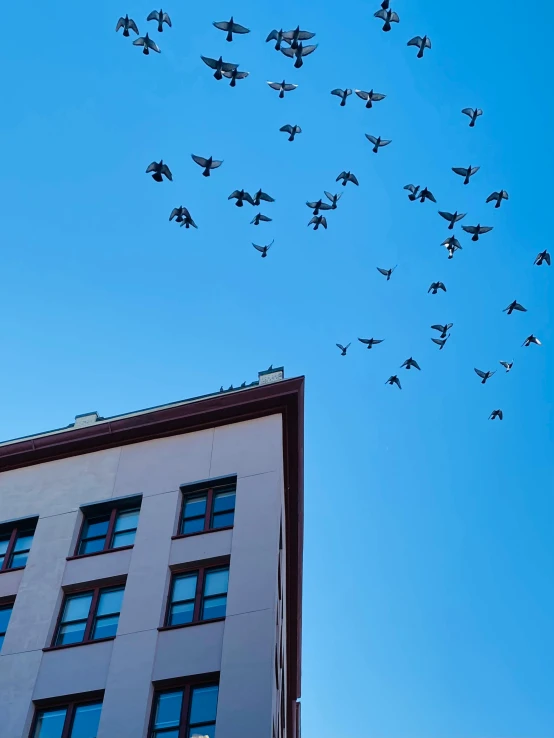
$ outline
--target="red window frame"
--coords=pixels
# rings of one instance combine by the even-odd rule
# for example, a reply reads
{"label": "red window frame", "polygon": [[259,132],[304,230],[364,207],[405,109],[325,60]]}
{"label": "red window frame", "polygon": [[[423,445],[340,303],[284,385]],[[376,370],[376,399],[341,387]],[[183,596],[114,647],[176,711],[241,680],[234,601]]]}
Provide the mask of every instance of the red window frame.
{"label": "red window frame", "polygon": [[49,703],[42,706],[36,706],[30,731],[29,738],[34,738],[38,722],[39,717],[42,712],[46,712],[56,710],[66,709],[66,715],[62,732],[61,738],[71,738],[71,733],[76,710],[79,707],[96,704],[103,704],[103,695],[99,695],[96,699],[89,699],[77,701]]}
{"label": "red window frame", "polygon": [[2,540],[9,538],[8,546],[4,555],[4,559],[0,567],[0,573],[7,571],[12,571],[24,569],[26,565],[13,567],[9,565],[14,554],[19,552],[14,552],[18,537],[28,535],[34,535],[36,530],[37,518],[28,518],[20,521],[14,522],[13,526],[6,527],[0,534]]}
{"label": "red window frame", "polygon": [[[83,518],[75,549],[74,554],[71,558],[79,558],[97,555],[110,551],[116,551],[129,549],[133,547],[135,543],[114,548],[113,543],[117,518],[119,514],[138,510],[140,518],[141,501],[139,498],[136,503],[125,506],[115,505],[105,510],[93,511],[88,512],[86,508],[83,509]],[[87,523],[98,518],[106,518],[109,517],[108,525],[103,548],[98,551],[86,553],[79,553],[80,548]]]}
{"label": "red window frame", "polygon": [[[225,557],[220,560],[212,561],[201,566],[197,566],[188,568],[182,568],[172,571],[167,600],[163,629],[161,630],[185,627],[202,623],[207,623],[216,622],[224,620],[226,616],[215,618],[205,619],[201,619],[201,615],[204,598],[204,587],[207,573],[211,571],[227,568],[230,572],[230,557]],[[173,593],[175,581],[179,576],[197,574],[197,578],[194,601],[193,618],[190,622],[170,625],[169,623],[171,611],[171,607],[173,603]]]}
{"label": "red window frame", "polygon": [[[234,516],[232,525],[217,527],[213,527],[214,499],[218,494],[233,489],[235,496],[235,503],[234,514],[236,511],[236,491],[237,483],[236,478],[221,480],[217,480],[217,483],[207,484],[201,487],[196,485],[181,487],[182,495],[182,500],[179,521],[179,525],[177,537],[185,537],[202,534],[207,532],[232,529],[234,526]],[[202,530],[188,533],[183,532],[184,528],[186,503],[188,499],[206,495],[206,510],[204,514],[204,524]]]}
{"label": "red window frame", "polygon": [[[195,688],[218,687],[218,698],[219,696],[219,680],[212,677],[205,681],[195,680],[190,680],[186,681],[178,680],[171,686],[155,689],[151,712],[149,728],[147,736],[150,738],[154,735],[155,718],[159,695],[173,692],[182,691],[183,695],[178,732],[178,738],[188,738],[188,734],[190,729],[190,720],[191,700],[192,694]],[[217,709],[216,712],[216,719],[213,724],[217,725]]]}

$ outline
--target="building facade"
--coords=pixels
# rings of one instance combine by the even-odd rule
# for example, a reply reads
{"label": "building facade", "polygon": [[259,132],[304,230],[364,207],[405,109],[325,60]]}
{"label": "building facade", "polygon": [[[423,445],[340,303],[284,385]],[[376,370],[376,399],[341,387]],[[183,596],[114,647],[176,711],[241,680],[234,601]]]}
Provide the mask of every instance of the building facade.
{"label": "building facade", "polygon": [[263,372],[254,386],[106,419],[93,414],[77,417],[72,427],[0,444],[0,738],[190,738],[197,735],[221,738],[299,738],[303,505],[303,378],[284,380],[282,370]]}

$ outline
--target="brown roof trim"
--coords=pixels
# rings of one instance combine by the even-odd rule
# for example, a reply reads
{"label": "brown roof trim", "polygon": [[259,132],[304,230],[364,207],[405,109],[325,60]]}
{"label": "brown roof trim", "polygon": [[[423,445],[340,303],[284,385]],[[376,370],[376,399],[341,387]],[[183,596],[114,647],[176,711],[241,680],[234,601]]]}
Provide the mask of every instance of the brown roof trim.
{"label": "brown roof trim", "polygon": [[223,393],[200,400],[94,424],[88,426],[14,442],[0,446],[0,472],[134,443],[166,437],[280,413],[283,417],[283,431],[286,553],[287,575],[286,579],[287,633],[287,685],[289,726],[293,718],[294,702],[300,697],[301,665],[303,514],[304,377],[299,377],[256,387],[238,392]]}

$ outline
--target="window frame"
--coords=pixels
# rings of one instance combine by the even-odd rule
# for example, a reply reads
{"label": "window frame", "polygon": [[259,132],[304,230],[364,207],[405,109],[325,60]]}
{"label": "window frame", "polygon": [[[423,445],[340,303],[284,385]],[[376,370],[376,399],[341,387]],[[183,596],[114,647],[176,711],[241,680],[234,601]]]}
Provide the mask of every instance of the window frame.
{"label": "window frame", "polygon": [[103,708],[103,693],[98,693],[98,696],[94,698],[89,694],[87,699],[79,699],[75,698],[69,701],[57,701],[53,702],[49,700],[43,704],[35,704],[33,718],[29,734],[29,738],[34,738],[40,713],[49,711],[66,709],[66,715],[62,731],[61,738],[71,738],[71,733],[77,708],[96,704],[100,703]]}
{"label": "window frame", "polygon": [[[34,540],[38,518],[33,517],[16,521],[0,526],[0,538],[4,540],[8,538],[8,544],[0,569],[0,574],[9,571],[15,571],[25,569],[27,561],[23,566],[10,566],[9,564],[12,560],[14,555],[23,552],[16,552],[15,548],[18,538],[25,536],[32,535]],[[32,545],[31,541],[31,546],[27,551],[29,556]]]}
{"label": "window frame", "polygon": [[[179,538],[205,534],[205,533],[233,529],[235,519],[233,516],[233,524],[219,527],[213,527],[214,505],[214,499],[218,493],[227,491],[233,488],[235,496],[235,506],[233,511],[234,517],[236,513],[237,477],[228,477],[221,479],[213,480],[210,482],[182,486],[180,487],[182,496],[178,521],[178,529],[177,533],[173,538]],[[204,514],[204,525],[202,530],[188,533],[183,532],[185,519],[184,515],[186,507],[187,499],[206,495],[206,510]]]}
{"label": "window frame", "polygon": [[[220,617],[207,619],[201,619],[202,610],[204,601],[204,589],[207,573],[227,568],[230,575],[230,557],[222,557],[224,558],[203,563],[197,566],[188,566],[185,568],[180,567],[171,571],[169,586],[163,624],[158,630],[168,630],[222,621],[226,619],[226,615]],[[193,610],[193,618],[189,623],[169,624],[171,612],[171,608],[174,603],[172,599],[175,581],[179,576],[196,574],[197,576]],[[228,598],[229,589],[226,594]]]}
{"label": "window frame", "polygon": [[[135,527],[135,535],[138,528],[140,516],[142,498],[133,497],[133,499],[124,505],[115,503],[103,509],[96,509],[95,505],[87,506],[81,509],[83,516],[73,555],[66,559],[69,560],[91,556],[100,555],[109,552],[131,549],[134,545],[134,543],[123,546],[113,547],[113,543],[116,532],[115,528],[117,521],[119,515],[133,511],[138,511],[137,529]],[[83,553],[79,553],[87,523],[99,518],[108,518],[108,527],[105,538],[103,548],[98,551]]]}
{"label": "window frame", "polygon": [[[219,701],[219,674],[207,674],[204,678],[200,677],[173,680],[166,686],[155,686],[148,729],[147,738],[152,738],[154,731],[155,719],[159,695],[178,691],[182,691],[183,694],[178,731],[178,738],[188,738],[191,706],[192,706],[192,694],[195,688],[218,687],[218,703]],[[217,708],[215,717],[214,726],[217,726]]]}
{"label": "window frame", "polygon": [[[101,594],[108,591],[116,589],[123,589],[123,597],[125,592],[126,580],[117,579],[117,581],[107,584],[94,584],[90,586],[64,592],[51,643],[49,647],[42,650],[46,651],[62,649],[103,642],[115,639],[116,635],[93,639],[91,636],[97,619],[97,612]],[[91,602],[85,625],[85,628],[82,640],[77,642],[58,644],[57,641],[62,624],[64,624],[62,620],[66,604],[69,598],[86,594],[92,594]],[[118,616],[121,617],[121,609]]]}
{"label": "window frame", "polygon": [[[15,598],[9,598],[4,600],[0,600],[0,611],[10,609],[12,612],[15,602]],[[8,618],[8,623],[6,627],[6,631],[2,632],[0,630],[0,637],[2,640],[0,643],[0,653],[3,645],[3,641],[7,633],[7,628],[9,627],[9,623],[11,619],[11,612],[9,620]]]}

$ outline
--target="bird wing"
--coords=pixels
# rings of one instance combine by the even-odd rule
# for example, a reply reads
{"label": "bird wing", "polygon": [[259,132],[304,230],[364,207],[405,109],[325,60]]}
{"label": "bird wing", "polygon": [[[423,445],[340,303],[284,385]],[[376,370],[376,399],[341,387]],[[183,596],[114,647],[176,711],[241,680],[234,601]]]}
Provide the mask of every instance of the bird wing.
{"label": "bird wing", "polygon": [[379,344],[383,342],[385,340],[383,339],[372,339],[373,344]]}
{"label": "bird wing", "polygon": [[326,203],[321,203],[319,206],[319,210],[326,211],[331,210],[332,208],[332,206]]}
{"label": "bird wing", "polygon": [[327,221],[325,216],[319,216],[319,220],[320,224],[325,228],[323,229],[327,229]]}
{"label": "bird wing", "polygon": [[272,242],[265,247],[267,251],[268,250],[269,250],[273,244],[274,242],[274,240],[272,240]]}
{"label": "bird wing", "polygon": [[232,32],[238,34],[245,34],[250,32],[250,29],[247,28],[241,25],[234,22],[233,21],[232,28]]}
{"label": "bird wing", "polygon": [[286,56],[290,58],[292,58],[295,56],[296,50],[291,48],[289,48],[281,47],[281,52]]}
{"label": "bird wing", "polygon": [[281,88],[281,83],[273,82],[268,81],[267,83],[270,87],[271,88],[275,90],[280,90]]}
{"label": "bird wing", "polygon": [[207,159],[204,158],[193,154],[191,156],[194,162],[198,164],[199,166],[206,167],[208,163]]}
{"label": "bird wing", "polygon": [[158,11],[154,10],[147,16],[147,21],[155,20],[158,21],[159,19],[159,15]]}
{"label": "bird wing", "polygon": [[501,361],[499,362],[504,368],[508,368],[509,364],[508,362]]}
{"label": "bird wing", "polygon": [[144,46],[145,44],[145,39],[144,37],[140,37],[133,41],[133,45],[138,46]]}
{"label": "bird wing", "polygon": [[483,110],[481,109],[476,109],[475,113],[477,117],[478,116],[482,116],[483,114]]}
{"label": "bird wing", "polygon": [[358,97],[364,100],[366,100],[369,98],[369,94],[368,92],[356,89],[355,92]]}
{"label": "bird wing", "polygon": [[228,21],[224,21],[220,22],[213,22],[213,26],[220,30],[224,31],[228,31],[229,29],[229,25],[230,25]]}
{"label": "bird wing", "polygon": [[391,142],[391,140],[381,140],[379,144],[379,147],[382,147],[390,144]]}
{"label": "bird wing", "polygon": [[276,201],[270,196],[266,193],[259,191],[258,196],[259,200],[262,200],[268,202],[272,202]]}
{"label": "bird wing", "polygon": [[486,373],[476,368],[474,368],[475,373],[480,377],[484,379],[487,375]]}
{"label": "bird wing", "polygon": [[172,27],[172,23],[170,18],[168,14],[165,12],[164,11],[162,18],[162,22],[164,22],[170,27]]}
{"label": "bird wing", "polygon": [[293,129],[291,125],[289,124],[287,124],[283,126],[279,129],[282,132],[292,133]]}
{"label": "bird wing", "polygon": [[369,134],[365,134],[365,136],[371,143],[375,145],[377,142],[377,138]]}
{"label": "bird wing", "polygon": [[416,36],[409,41],[407,42],[407,46],[415,46],[419,47],[423,41],[422,37],[418,36]]}
{"label": "bird wing", "polygon": [[431,200],[432,202],[436,203],[436,199],[430,190],[426,190],[426,195],[427,199]]}
{"label": "bird wing", "polygon": [[306,56],[314,52],[316,49],[318,45],[316,44],[314,45],[310,45],[303,47],[302,48],[301,52],[301,56]]}
{"label": "bird wing", "polygon": [[350,173],[349,178],[350,181],[356,185],[360,185],[359,184],[358,180],[354,174]]}
{"label": "bird wing", "polygon": [[427,37],[425,40],[425,47],[430,49],[432,48],[431,44],[431,40]]}
{"label": "bird wing", "polygon": [[436,325],[432,325],[431,328],[432,329],[442,332],[446,328],[448,327],[437,324]]}
{"label": "bird wing", "polygon": [[267,222],[271,222],[272,219],[267,216],[263,215],[264,214],[259,214],[258,218],[260,221]]}
{"label": "bird wing", "polygon": [[470,177],[471,176],[477,172],[480,168],[479,166],[475,167],[472,167],[469,173],[470,173]]}
{"label": "bird wing", "polygon": [[442,290],[445,292],[447,291],[445,286],[444,283],[440,282],[437,283],[437,288]]}
{"label": "bird wing", "polygon": [[466,115],[470,117],[473,117],[474,112],[472,108],[463,108],[461,112]]}
{"label": "bird wing", "polygon": [[509,199],[509,196],[507,192],[508,191],[502,190],[500,193],[501,198],[507,200]]}
{"label": "bird wing", "polygon": [[454,324],[452,323],[450,323],[445,326],[446,331],[450,330],[453,326]]}
{"label": "bird wing", "polygon": [[173,208],[173,209],[169,218],[170,221],[179,214],[180,210],[180,208]]}
{"label": "bird wing", "polygon": [[221,65],[221,70],[227,72],[232,72],[236,70],[238,68],[238,64],[223,62]]}
{"label": "bird wing", "polygon": [[503,420],[503,411],[501,410],[499,410],[497,414],[501,421]]}
{"label": "bird wing", "polygon": [[297,35],[298,40],[301,41],[308,40],[314,37],[316,34],[311,32],[305,31],[299,31]]}
{"label": "bird wing", "polygon": [[412,184],[409,184],[403,187],[403,189],[415,193],[417,190],[419,188]]}
{"label": "bird wing", "polygon": [[158,165],[158,163],[157,162],[153,162],[147,167],[146,172],[147,173],[149,173],[157,171]]}
{"label": "bird wing", "polygon": [[469,170],[465,168],[454,167],[456,168],[452,168],[452,171],[457,174],[461,176],[467,176]]}
{"label": "bird wing", "polygon": [[137,25],[135,21],[133,19],[129,19],[128,26],[130,29],[134,31],[137,35],[139,34],[139,30]]}
{"label": "bird wing", "polygon": [[252,197],[249,193],[245,192],[244,195],[243,199],[247,202],[252,205],[254,205],[254,201]]}
{"label": "bird wing", "polygon": [[398,23],[400,19],[399,18],[398,14],[394,11],[392,11],[390,15],[389,21],[392,22],[396,22]]}
{"label": "bird wing", "polygon": [[421,371],[421,369],[419,365],[416,361],[412,359],[411,363],[413,367]]}
{"label": "bird wing", "polygon": [[469,226],[463,225],[462,228],[465,232],[472,234],[474,234],[478,232],[478,228],[475,226]]}
{"label": "bird wing", "polygon": [[400,381],[398,377],[395,377],[393,381],[396,383],[399,389],[402,389]]}
{"label": "bird wing", "polygon": [[124,27],[125,23],[125,21],[123,17],[120,17],[120,18],[117,23],[115,31],[118,32],[120,28]]}
{"label": "bird wing", "polygon": [[358,338],[358,341],[366,345],[368,345],[372,343],[373,342],[372,339],[366,339]]}
{"label": "bird wing", "polygon": [[[249,72],[245,71],[236,71],[235,76],[236,79],[245,79],[248,75],[249,77]],[[229,74],[230,77],[233,74],[225,72],[225,75]]]}
{"label": "bird wing", "polygon": [[482,234],[489,232],[493,230],[493,227],[481,226],[479,228],[479,233]]}
{"label": "bird wing", "polygon": [[223,162],[223,160],[212,160],[212,162],[210,168],[211,169],[215,169],[220,167]]}
{"label": "bird wing", "polygon": [[299,86],[296,84],[292,84],[288,83],[283,86],[283,89],[286,91],[291,91],[297,88]]}
{"label": "bird wing", "polygon": [[318,223],[318,219],[317,216],[313,216],[310,221],[309,220],[308,226]]}
{"label": "bird wing", "polygon": [[379,101],[383,100],[386,96],[385,94],[375,93],[373,93],[372,98],[372,100],[376,102]]}
{"label": "bird wing", "polygon": [[341,351],[345,351],[345,347],[338,343],[336,345]]}
{"label": "bird wing", "polygon": [[208,66],[213,69],[217,69],[218,65],[218,61],[214,59],[207,57],[201,55],[201,58],[204,63]]}
{"label": "bird wing", "polygon": [[489,203],[499,199],[501,196],[502,195],[498,192],[494,192],[486,198],[486,203]]}
{"label": "bird wing", "polygon": [[296,125],[295,124],[294,131],[297,135],[298,134],[302,132],[302,130],[300,126]]}
{"label": "bird wing", "polygon": [[253,247],[260,252],[264,253],[264,247],[257,245],[253,243]]}
{"label": "bird wing", "polygon": [[160,169],[160,173],[165,175],[171,182],[172,180],[172,174],[169,168],[166,164],[163,164]]}
{"label": "bird wing", "polygon": [[278,40],[279,36],[279,32],[278,31],[274,29],[269,34],[266,39],[266,43],[272,40]]}
{"label": "bird wing", "polygon": [[462,219],[466,216],[466,213],[458,213],[455,219],[456,222],[460,221]]}
{"label": "bird wing", "polygon": [[160,50],[156,43],[151,39],[149,38],[147,42],[148,47],[154,51],[160,53]]}
{"label": "bird wing", "polygon": [[374,17],[379,18],[385,21],[387,21],[387,13],[385,9],[381,9],[374,13]]}
{"label": "bird wing", "polygon": [[445,219],[448,220],[452,220],[453,216],[453,214],[445,211],[439,211],[439,215]]}
{"label": "bird wing", "polygon": [[235,190],[229,195],[228,200],[232,199],[236,199],[240,196],[240,192],[237,190]]}
{"label": "bird wing", "polygon": [[342,97],[344,93],[344,91],[339,88],[337,88],[331,91],[332,96],[333,95],[337,95],[336,96]]}
{"label": "bird wing", "polygon": [[377,269],[382,275],[386,276],[389,274],[389,270],[388,270],[381,268],[377,267]]}
{"label": "bird wing", "polygon": [[347,173],[344,171],[340,173],[336,179],[336,181],[338,181],[342,179],[346,179],[347,177]]}
{"label": "bird wing", "polygon": [[431,340],[436,344],[439,345],[439,346],[444,344],[445,340],[441,339],[438,339],[433,337]]}
{"label": "bird wing", "polygon": [[548,266],[552,265],[551,264],[551,257],[549,253],[547,252],[544,256],[544,258]]}

